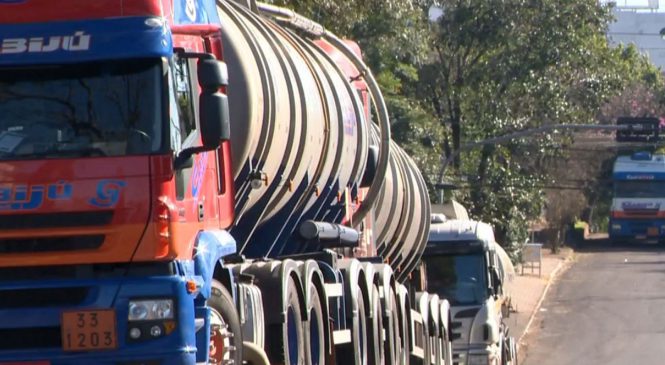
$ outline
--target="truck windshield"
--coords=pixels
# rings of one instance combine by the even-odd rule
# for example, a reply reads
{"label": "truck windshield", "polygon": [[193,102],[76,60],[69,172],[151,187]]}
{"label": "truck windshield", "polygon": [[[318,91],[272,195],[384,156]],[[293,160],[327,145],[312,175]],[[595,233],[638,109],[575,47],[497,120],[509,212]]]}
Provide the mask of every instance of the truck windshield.
{"label": "truck windshield", "polygon": [[665,181],[643,180],[637,181],[615,181],[614,188],[615,186],[615,197],[620,198],[654,198],[665,197]]}
{"label": "truck windshield", "polygon": [[0,160],[96,156],[115,156],[145,154],[159,151],[162,147],[162,122],[164,114],[162,110],[162,61],[158,59],[110,61],[67,65],[21,68],[0,68]]}
{"label": "truck windshield", "polygon": [[482,304],[487,296],[487,291],[485,261],[485,257],[483,253],[476,254],[454,255],[441,255],[426,257],[428,291],[437,293],[440,296],[446,299],[453,305],[471,305]]}

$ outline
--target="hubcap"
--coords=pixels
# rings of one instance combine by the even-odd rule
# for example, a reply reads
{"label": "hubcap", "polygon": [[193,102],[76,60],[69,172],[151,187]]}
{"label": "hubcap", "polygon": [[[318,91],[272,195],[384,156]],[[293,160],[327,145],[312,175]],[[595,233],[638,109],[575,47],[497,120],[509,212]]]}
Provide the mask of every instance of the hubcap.
{"label": "hubcap", "polygon": [[211,308],[210,323],[210,334],[209,357],[209,364],[214,365],[230,365],[234,364],[233,354],[235,351],[235,347],[231,343],[231,339],[235,336],[228,330],[228,326],[221,315],[216,310]]}

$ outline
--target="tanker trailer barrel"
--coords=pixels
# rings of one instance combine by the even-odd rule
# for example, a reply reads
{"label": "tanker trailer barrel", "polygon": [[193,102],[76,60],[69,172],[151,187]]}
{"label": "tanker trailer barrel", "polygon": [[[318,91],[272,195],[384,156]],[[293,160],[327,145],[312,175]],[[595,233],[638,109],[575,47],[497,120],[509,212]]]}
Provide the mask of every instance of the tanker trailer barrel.
{"label": "tanker trailer barrel", "polygon": [[360,208],[354,212],[351,218],[351,226],[357,227],[373,207],[379,195],[388,166],[390,143],[390,123],[386,104],[379,87],[371,71],[365,64],[343,41],[320,25],[289,10],[263,3],[257,3],[258,9],[263,12],[280,17],[290,25],[314,35],[323,37],[347,57],[361,73],[365,78],[377,112],[380,130],[380,147],[376,173]]}
{"label": "tanker trailer barrel", "polygon": [[[287,9],[260,3],[256,4],[259,11],[290,30],[281,30],[276,23],[258,19],[256,15],[230,3],[223,8],[225,52],[235,87],[230,89],[229,98],[240,112],[235,119],[252,121],[233,124],[239,129],[252,125],[253,130],[240,137],[235,132],[236,140],[247,141],[257,153],[251,155],[236,153],[239,161],[249,161],[252,167],[265,173],[269,181],[248,195],[247,209],[238,215],[232,234],[246,240],[240,251],[249,257],[274,256],[334,247],[350,247],[355,239],[343,239],[341,244],[337,236],[308,239],[298,232],[306,227],[319,232],[305,221],[341,223],[344,211],[339,208],[340,196],[363,184],[362,202],[346,214],[343,224],[357,230],[371,211],[373,221],[371,228],[377,240],[371,243],[396,271],[402,272],[413,267],[422,254],[429,219],[421,211],[429,206],[428,194],[419,171],[401,148],[391,141],[389,119],[384,99],[371,72],[353,48],[318,24]],[[370,124],[353,89],[353,75],[361,75],[364,91],[370,96],[377,119]],[[295,131],[307,145],[303,147],[302,158],[288,158],[298,145],[295,141],[287,143],[272,130]],[[301,170],[307,159],[314,155],[320,168],[296,175],[299,179],[275,180]],[[313,127],[320,128],[325,124],[325,129],[337,133],[315,143],[309,143]],[[375,170],[363,177],[368,168],[367,157],[369,145],[379,146]],[[270,230],[283,225],[275,220],[292,212],[296,212],[283,222],[294,222],[293,226],[273,235]],[[311,176],[307,184],[318,187],[316,195],[305,190],[298,192],[299,180]],[[270,202],[263,214],[256,208],[266,201]],[[294,182],[294,191],[283,194],[290,181]],[[280,59],[303,65],[296,69]],[[254,232],[261,240],[244,239]],[[357,128],[352,136],[347,133],[349,125]],[[331,143],[328,152],[316,149]],[[269,243],[277,235],[281,235],[276,244]],[[245,227],[258,227],[255,231],[241,230]],[[307,35],[310,42],[292,31]],[[341,63],[336,62],[333,53],[338,53]],[[312,113],[308,119],[304,117],[310,108]],[[281,159],[279,153],[285,150],[286,154]],[[304,218],[300,223],[294,224],[299,217]],[[298,211],[298,206],[305,206],[305,210]],[[308,84],[296,87],[309,79]],[[305,90],[310,90],[305,101]],[[288,96],[283,90],[292,90]],[[299,198],[303,204],[294,204]]]}
{"label": "tanker trailer barrel", "polygon": [[233,116],[232,131],[234,142],[232,148],[236,204],[236,218],[230,233],[239,240],[239,253],[251,257],[273,257],[308,251],[314,248],[297,243],[298,220],[333,221],[340,223],[345,208],[339,203],[346,192],[353,195],[360,182],[367,162],[369,130],[365,115],[365,106],[355,86],[327,52],[333,51],[321,47],[314,41],[302,37],[293,30],[280,26],[272,19],[252,12],[233,2],[218,2],[219,14],[222,20],[222,36],[231,85],[228,91],[230,108]]}
{"label": "tanker trailer barrel", "polygon": [[407,242],[414,242],[414,245],[405,253],[400,272],[397,276],[398,280],[404,280],[418,265],[426,246],[429,233],[430,223],[431,207],[429,203],[429,198],[425,181],[416,166],[414,161],[403,151],[399,150],[405,163],[405,167],[412,179],[412,184],[409,184],[410,188],[414,190],[415,197],[412,201],[413,209],[411,215],[413,223],[405,240]]}
{"label": "tanker trailer barrel", "polygon": [[[426,187],[420,174],[412,160],[395,144],[391,146],[389,119],[384,99],[371,71],[358,56],[343,41],[319,24],[297,14],[290,10],[258,2],[258,9],[275,17],[290,26],[306,32],[315,37],[322,37],[341,52],[358,70],[364,77],[370,92],[377,113],[378,123],[371,128],[372,139],[379,143],[379,154],[376,171],[362,205],[352,216],[351,225],[356,227],[370,210],[374,209],[386,226],[375,226],[377,233],[384,239],[376,243],[382,246],[383,256],[389,259],[394,270],[400,270],[402,275],[408,275],[422,255],[429,226],[429,214],[421,214],[424,207],[429,213],[429,199]],[[397,192],[399,197],[404,200],[395,206],[393,190]],[[397,175],[388,177],[388,173]],[[387,193],[393,196],[387,197]],[[386,178],[391,181],[385,182]]]}

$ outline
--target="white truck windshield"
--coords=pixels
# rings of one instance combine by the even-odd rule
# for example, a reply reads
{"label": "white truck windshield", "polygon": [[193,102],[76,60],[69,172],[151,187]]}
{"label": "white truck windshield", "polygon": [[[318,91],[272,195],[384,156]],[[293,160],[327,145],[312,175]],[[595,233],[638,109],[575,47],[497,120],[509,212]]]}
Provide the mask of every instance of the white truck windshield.
{"label": "white truck windshield", "polygon": [[661,198],[665,197],[665,181],[641,180],[637,180],[633,181],[615,181],[614,188],[615,186],[615,197],[620,198]]}
{"label": "white truck windshield", "polygon": [[0,160],[96,156],[115,156],[145,154],[159,151],[163,146],[163,92],[162,61],[158,59],[142,60],[118,60],[66,65],[0,69]]}
{"label": "white truck windshield", "polygon": [[471,305],[482,304],[487,296],[486,269],[485,262],[485,257],[483,253],[475,254],[449,255],[439,255],[426,257],[428,290],[436,293],[440,296],[450,301],[451,305]]}

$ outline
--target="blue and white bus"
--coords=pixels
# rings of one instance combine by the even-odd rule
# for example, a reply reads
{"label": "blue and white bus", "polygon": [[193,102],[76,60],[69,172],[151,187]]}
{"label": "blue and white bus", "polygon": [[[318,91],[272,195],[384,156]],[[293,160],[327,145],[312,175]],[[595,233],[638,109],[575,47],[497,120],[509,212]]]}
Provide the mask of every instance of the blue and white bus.
{"label": "blue and white bus", "polygon": [[613,172],[614,192],[609,223],[609,236],[612,242],[636,241],[641,242],[656,242],[665,243],[665,155],[653,155],[647,152],[639,152],[629,156],[619,156],[615,162]]}

